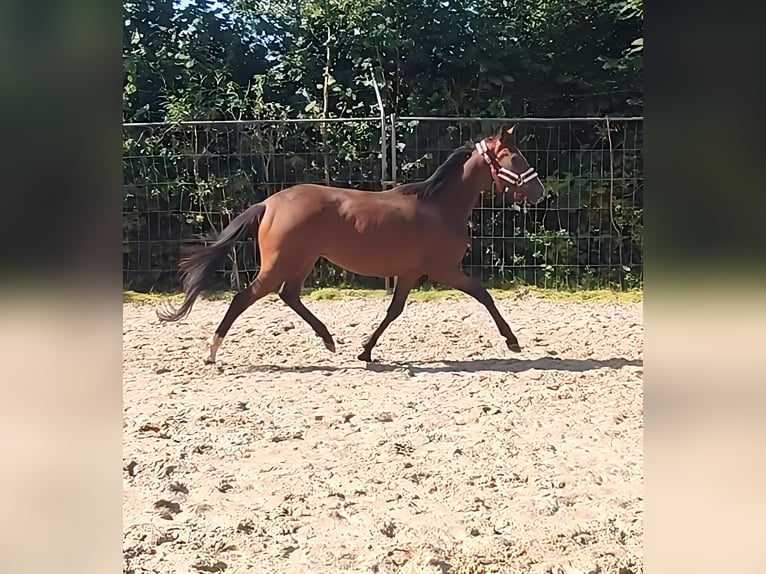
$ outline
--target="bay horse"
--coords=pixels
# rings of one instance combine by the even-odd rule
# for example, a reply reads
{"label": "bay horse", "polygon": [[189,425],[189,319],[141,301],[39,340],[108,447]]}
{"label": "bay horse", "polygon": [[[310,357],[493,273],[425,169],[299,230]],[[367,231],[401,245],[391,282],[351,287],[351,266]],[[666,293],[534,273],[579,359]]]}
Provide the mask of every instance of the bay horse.
{"label": "bay horse", "polygon": [[409,294],[421,277],[464,292],[479,301],[488,310],[510,351],[519,352],[521,348],[515,335],[497,309],[491,296],[479,281],[462,272],[461,263],[470,240],[468,225],[470,216],[482,190],[489,189],[492,182],[506,193],[511,189],[514,202],[536,204],[544,198],[545,191],[538,175],[518,149],[512,127],[456,149],[425,181],[404,184],[386,191],[367,191],[310,184],[301,184],[286,188],[251,206],[231,221],[211,245],[200,248],[181,260],[179,268],[185,298],[179,309],[170,308],[157,313],[160,321],[176,321],[188,315],[197,297],[237,240],[249,232],[261,254],[261,269],[253,282],[234,296],[222,320],[207,342],[208,352],[205,363],[215,363],[218,349],[233,323],[248,307],[269,293],[277,292],[282,301],[307,322],[329,351],[336,352],[334,340],[324,323],[305,307],[300,298],[302,287],[320,256],[351,273],[375,277],[398,277],[392,299],[382,322],[363,343],[359,360],[370,362],[372,350],[384,331],[402,312]]}

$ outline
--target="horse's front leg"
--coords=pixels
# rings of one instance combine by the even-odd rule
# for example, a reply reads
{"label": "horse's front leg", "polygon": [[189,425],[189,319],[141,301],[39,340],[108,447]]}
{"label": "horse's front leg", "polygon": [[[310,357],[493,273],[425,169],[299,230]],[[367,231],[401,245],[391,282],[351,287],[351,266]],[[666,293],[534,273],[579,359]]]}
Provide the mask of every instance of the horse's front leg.
{"label": "horse's front leg", "polygon": [[429,278],[437,282],[459,290],[471,296],[484,305],[489,312],[495,322],[500,333],[506,340],[507,347],[512,351],[516,352],[520,352],[521,348],[516,337],[509,326],[496,307],[492,297],[481,283],[475,279],[466,275],[459,269],[448,269],[440,271],[436,273],[429,274]]}
{"label": "horse's front leg", "polygon": [[403,277],[398,277],[392,300],[390,304],[385,317],[377,328],[367,339],[363,345],[363,351],[357,359],[369,362],[372,361],[371,352],[379,338],[391,322],[392,322],[402,313],[408,296],[417,281],[417,278]]}

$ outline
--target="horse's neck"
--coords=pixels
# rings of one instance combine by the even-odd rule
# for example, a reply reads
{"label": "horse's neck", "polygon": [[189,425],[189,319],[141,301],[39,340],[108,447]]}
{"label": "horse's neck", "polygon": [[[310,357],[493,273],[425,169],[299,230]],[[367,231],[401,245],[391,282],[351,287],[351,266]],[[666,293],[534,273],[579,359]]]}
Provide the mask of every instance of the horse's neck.
{"label": "horse's neck", "polygon": [[491,183],[491,175],[480,157],[474,155],[465,163],[462,176],[449,186],[439,198],[438,202],[446,220],[464,226],[470,219],[472,212],[478,201],[481,191],[490,187]]}

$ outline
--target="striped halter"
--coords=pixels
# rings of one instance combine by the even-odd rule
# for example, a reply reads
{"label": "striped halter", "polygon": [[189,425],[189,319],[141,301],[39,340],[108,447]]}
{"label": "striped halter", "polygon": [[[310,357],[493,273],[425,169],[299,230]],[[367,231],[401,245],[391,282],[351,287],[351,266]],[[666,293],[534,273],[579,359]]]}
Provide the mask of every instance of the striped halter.
{"label": "striped halter", "polygon": [[[480,140],[475,146],[478,152],[489,166],[492,174],[493,179],[498,188],[504,189],[510,185],[514,185],[520,187],[538,177],[537,171],[531,167],[521,174],[518,174],[500,165],[496,158],[490,154],[485,140]],[[508,185],[503,185],[499,180],[505,181]]]}

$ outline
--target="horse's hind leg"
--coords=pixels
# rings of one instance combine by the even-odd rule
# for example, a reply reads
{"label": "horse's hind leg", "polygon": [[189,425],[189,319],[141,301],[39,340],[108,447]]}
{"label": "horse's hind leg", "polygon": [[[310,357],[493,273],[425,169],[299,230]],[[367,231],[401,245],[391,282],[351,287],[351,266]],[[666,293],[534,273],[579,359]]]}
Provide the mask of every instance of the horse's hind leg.
{"label": "horse's hind leg", "polygon": [[262,268],[257,278],[246,288],[236,294],[232,300],[226,313],[214,333],[207,341],[209,352],[204,361],[209,364],[215,362],[218,348],[234,322],[245,310],[259,299],[276,290],[281,282],[274,274]]}
{"label": "horse's hind leg", "polygon": [[305,321],[311,326],[314,331],[323,341],[327,349],[334,353],[336,351],[335,344],[331,335],[324,323],[320,320],[309,310],[305,307],[300,298],[300,292],[307,274],[299,278],[286,281],[283,285],[279,295],[283,302],[293,310]]}

